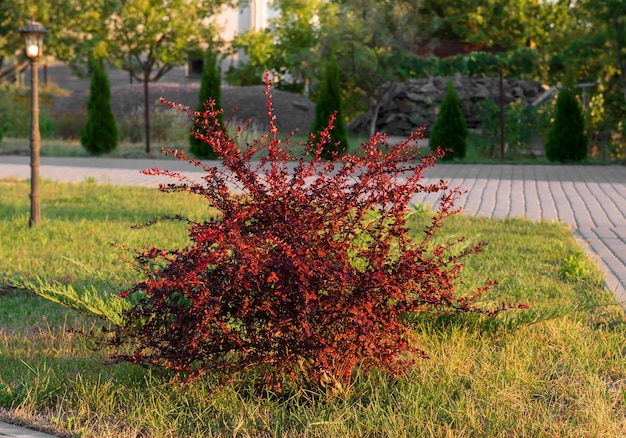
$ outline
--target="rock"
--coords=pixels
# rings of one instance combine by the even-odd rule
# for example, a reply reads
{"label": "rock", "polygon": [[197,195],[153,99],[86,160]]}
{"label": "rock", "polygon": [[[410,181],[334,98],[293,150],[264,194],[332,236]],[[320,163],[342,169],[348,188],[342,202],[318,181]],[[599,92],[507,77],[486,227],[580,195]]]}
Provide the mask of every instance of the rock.
{"label": "rock", "polygon": [[489,90],[487,88],[484,84],[476,83],[470,94],[470,97],[474,100],[483,100],[488,97],[490,96]]}
{"label": "rock", "polygon": [[441,91],[440,90],[435,84],[433,78],[429,78],[429,81],[423,85],[421,87],[419,91],[423,94],[427,95],[430,94],[437,94]]}
{"label": "rock", "polygon": [[424,95],[420,93],[407,92],[407,98],[411,101],[417,103],[427,102],[427,97]]}
{"label": "rock", "polygon": [[[380,86],[376,94],[376,100],[371,103],[369,114],[361,114],[348,126],[352,133],[369,133],[373,113],[377,116],[376,130],[395,136],[404,136],[423,125],[429,128],[436,121],[437,113],[446,90],[449,78],[439,77],[410,79],[403,83],[386,83]],[[478,104],[489,97],[498,103],[500,96],[499,78],[473,78],[457,75],[453,76],[465,118],[470,129],[480,129],[482,122]],[[505,104],[520,99],[530,105],[545,89],[540,83],[532,81],[513,81],[503,80]]]}
{"label": "rock", "polygon": [[408,97],[408,95],[407,94],[407,98],[404,99],[396,100],[396,104],[398,109],[401,113],[409,113],[413,112],[415,106]]}
{"label": "rock", "polygon": [[349,123],[347,127],[350,132],[360,135],[369,135],[370,126],[371,118],[368,114],[362,113],[359,114]]}

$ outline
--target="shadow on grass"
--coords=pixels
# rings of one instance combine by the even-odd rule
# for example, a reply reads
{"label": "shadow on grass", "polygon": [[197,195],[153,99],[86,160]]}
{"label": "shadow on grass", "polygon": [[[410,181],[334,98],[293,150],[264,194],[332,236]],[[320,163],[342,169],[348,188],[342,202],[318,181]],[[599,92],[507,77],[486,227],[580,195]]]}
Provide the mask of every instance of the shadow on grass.
{"label": "shadow on grass", "polygon": [[604,300],[602,296],[585,298],[578,305],[569,305],[549,306],[541,305],[534,308],[524,309],[510,309],[492,317],[474,313],[451,314],[437,315],[427,313],[407,315],[405,321],[413,325],[415,329],[439,335],[443,335],[450,332],[454,328],[462,328],[472,333],[479,333],[483,335],[499,336],[504,334],[511,333],[521,328],[567,317],[577,317],[597,313],[590,323],[597,328],[610,328],[623,325],[623,316],[620,305],[615,302],[608,293]]}
{"label": "shadow on grass", "polygon": [[[209,219],[214,213],[205,200],[182,193],[172,194],[162,193],[158,189],[136,187],[130,188],[91,182],[75,183],[59,183],[43,180],[40,184],[40,206],[42,219],[65,222],[90,221],[97,225],[102,222],[126,223],[130,226],[165,216],[181,214]],[[0,180],[0,190],[5,194],[0,202],[0,221],[10,221],[23,214],[27,216],[30,210],[30,183],[26,181]]]}

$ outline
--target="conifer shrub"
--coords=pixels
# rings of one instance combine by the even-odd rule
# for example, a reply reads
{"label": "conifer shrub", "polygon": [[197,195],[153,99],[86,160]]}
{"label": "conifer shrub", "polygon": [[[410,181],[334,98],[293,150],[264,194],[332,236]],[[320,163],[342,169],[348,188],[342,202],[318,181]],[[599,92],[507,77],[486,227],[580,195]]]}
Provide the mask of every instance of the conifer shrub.
{"label": "conifer shrub", "polygon": [[461,159],[465,157],[466,151],[467,138],[469,133],[462,111],[459,98],[454,85],[454,81],[449,81],[448,86],[441,105],[437,119],[432,128],[429,140],[431,147],[442,147],[447,151],[444,160],[450,160],[454,158]]}
{"label": "conifer shrub", "polygon": [[117,147],[119,140],[119,132],[110,103],[111,93],[109,80],[101,60],[93,63],[93,68],[90,86],[90,92],[87,103],[87,120],[81,131],[80,141],[83,147],[88,151],[90,155],[100,155],[109,153]]}
{"label": "conifer shrub", "polygon": [[546,157],[549,161],[568,162],[580,162],[586,158],[588,141],[585,131],[584,121],[582,110],[576,97],[570,88],[564,86],[559,92],[557,97],[553,122],[548,132],[547,140],[545,145]]}
{"label": "conifer shrub", "polygon": [[331,141],[324,145],[322,157],[325,159],[335,159],[349,149],[347,125],[343,119],[339,65],[336,60],[330,59],[323,68],[322,79],[316,102],[314,122],[313,121],[312,132],[315,136],[319,136],[321,131],[327,127],[328,121],[334,113],[334,128],[330,131]]}
{"label": "conifer shrub", "polygon": [[[324,149],[332,140],[334,117],[316,138],[313,134],[304,146],[307,156],[295,157],[288,151],[289,139],[279,139],[266,76],[269,131],[242,151],[224,131],[196,135],[220,155],[222,166],[212,167],[173,149],[163,153],[187,161],[207,173],[201,180],[192,180],[179,173],[156,168],[145,170],[144,174],[172,176],[173,183],[159,187],[165,192],[188,192],[202,197],[222,214],[202,222],[180,216],[155,219],[181,221],[189,227],[190,244],[184,248],[149,248],[136,252],[137,269],[146,277],[120,295],[135,304],[123,314],[123,323],[115,327],[111,342],[117,349],[113,360],[169,369],[186,381],[205,375],[224,377],[252,371],[263,390],[282,391],[288,386],[326,388],[332,391],[345,390],[357,368],[365,371],[375,367],[398,375],[424,355],[405,317],[409,314],[446,314],[468,312],[491,315],[511,307],[508,303],[485,309],[476,301],[493,283],[468,294],[459,294],[454,287],[465,257],[480,251],[484,244],[456,246],[463,238],[445,242],[433,240],[446,218],[458,212],[454,205],[460,189],[448,189],[446,182],[425,183],[421,176],[442,154],[440,149],[422,157],[416,143],[422,136],[420,130],[396,146],[389,146],[383,135],[375,135],[354,154],[345,155],[342,163],[323,160]],[[415,192],[444,192],[437,212],[418,240],[409,237],[407,207]],[[220,112],[211,100],[204,115],[216,124]],[[250,161],[260,151],[260,161]]]}
{"label": "conifer shrub", "polygon": [[210,46],[205,55],[201,79],[201,84],[199,98],[199,104],[197,110],[198,116],[194,118],[194,123],[190,137],[190,153],[195,157],[201,159],[216,159],[218,155],[211,147],[210,145],[200,139],[194,132],[208,133],[217,130],[223,131],[224,127],[223,112],[218,114],[216,120],[212,120],[203,116],[206,109],[206,103],[209,99],[213,99],[216,108],[221,108],[221,74],[218,65],[218,54]]}

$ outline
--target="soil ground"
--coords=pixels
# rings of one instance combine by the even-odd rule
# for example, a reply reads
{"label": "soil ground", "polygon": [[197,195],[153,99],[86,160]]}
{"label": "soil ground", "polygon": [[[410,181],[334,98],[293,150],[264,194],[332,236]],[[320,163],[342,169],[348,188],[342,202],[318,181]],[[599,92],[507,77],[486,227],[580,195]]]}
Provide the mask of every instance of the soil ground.
{"label": "soil ground", "polygon": [[[226,119],[233,116],[241,121],[250,120],[264,131],[268,123],[266,101],[264,86],[253,86],[237,87],[222,85],[221,102]],[[313,123],[315,104],[304,96],[272,88],[271,93],[277,127],[281,133],[286,134],[293,130],[295,134],[307,135]],[[46,79],[71,93],[67,96],[59,96],[54,99],[51,109],[52,113],[67,112],[85,112],[90,83],[89,77],[83,78],[76,76],[68,66],[58,63],[47,66],[45,74],[40,70],[39,76],[42,83]],[[199,98],[200,78],[187,76],[184,68],[174,68],[158,82],[149,85],[151,111],[166,109],[158,100],[162,97],[167,100],[196,109]],[[144,105],[143,84],[136,81],[131,82],[128,73],[121,70],[109,69],[108,74],[111,86],[111,103],[113,110],[118,116],[141,113]],[[31,78],[26,78],[27,83]]]}

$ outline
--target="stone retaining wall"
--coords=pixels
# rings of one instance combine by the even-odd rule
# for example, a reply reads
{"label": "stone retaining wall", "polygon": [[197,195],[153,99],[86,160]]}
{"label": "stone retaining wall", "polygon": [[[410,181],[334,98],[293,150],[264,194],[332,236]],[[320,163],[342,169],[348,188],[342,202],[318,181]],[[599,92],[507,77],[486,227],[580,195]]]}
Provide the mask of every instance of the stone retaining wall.
{"label": "stone retaining wall", "polygon": [[[377,91],[377,98],[370,104],[370,113],[358,115],[349,125],[349,130],[354,133],[368,135],[374,132],[383,132],[395,136],[405,136],[419,127],[426,126],[428,130],[435,122],[437,113],[443,99],[449,79],[445,77],[430,77],[409,80],[403,83],[385,83]],[[490,97],[497,103],[500,97],[499,78],[472,78],[459,75],[449,78],[454,81],[456,89],[467,124],[469,129],[479,129],[481,125],[481,114],[477,104]],[[530,104],[542,95],[547,89],[541,83],[532,81],[508,80],[504,79],[503,84],[505,104],[516,101],[520,99]]]}

